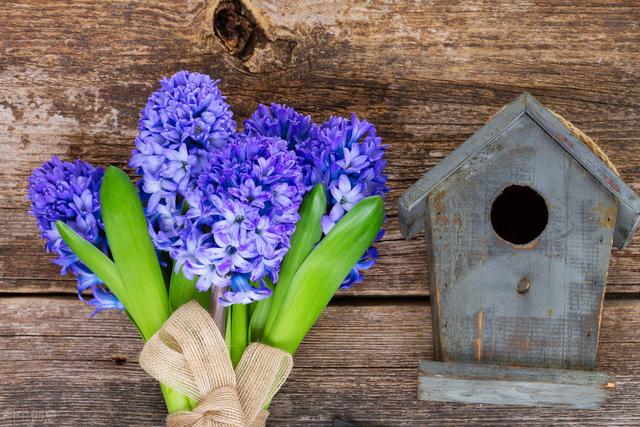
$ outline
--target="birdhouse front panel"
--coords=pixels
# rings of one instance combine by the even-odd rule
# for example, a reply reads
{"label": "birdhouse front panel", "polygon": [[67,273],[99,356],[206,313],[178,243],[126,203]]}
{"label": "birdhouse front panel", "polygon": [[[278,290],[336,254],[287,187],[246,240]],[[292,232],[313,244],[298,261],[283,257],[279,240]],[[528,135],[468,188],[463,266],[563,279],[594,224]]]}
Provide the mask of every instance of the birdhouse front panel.
{"label": "birdhouse front panel", "polygon": [[601,308],[619,201],[527,114],[523,114],[435,186],[426,197],[426,233],[431,281],[436,355],[440,360],[522,366],[594,369]]}

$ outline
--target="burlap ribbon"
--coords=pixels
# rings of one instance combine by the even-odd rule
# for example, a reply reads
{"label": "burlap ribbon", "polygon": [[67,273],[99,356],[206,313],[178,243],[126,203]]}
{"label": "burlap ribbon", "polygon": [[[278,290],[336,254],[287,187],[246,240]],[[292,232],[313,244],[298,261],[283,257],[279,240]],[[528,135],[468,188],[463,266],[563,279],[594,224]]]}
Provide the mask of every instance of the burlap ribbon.
{"label": "burlap ribbon", "polygon": [[200,403],[191,411],[171,414],[167,419],[167,426],[172,427],[196,426],[201,427],[236,426],[263,426],[268,414],[263,408],[277,392],[288,376],[293,364],[291,354],[262,344],[254,343],[248,347],[234,372],[224,340],[209,314],[197,302],[190,302],[181,307],[167,320],[163,326],[145,345],[141,353],[139,362],[143,369],[160,382],[190,397]]}

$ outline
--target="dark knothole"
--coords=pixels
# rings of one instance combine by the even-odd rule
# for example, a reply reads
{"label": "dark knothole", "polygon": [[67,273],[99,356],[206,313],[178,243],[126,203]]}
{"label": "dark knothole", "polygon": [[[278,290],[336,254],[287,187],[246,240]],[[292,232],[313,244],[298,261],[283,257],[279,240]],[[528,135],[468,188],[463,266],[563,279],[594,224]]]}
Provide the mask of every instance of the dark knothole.
{"label": "dark knothole", "polygon": [[216,35],[225,46],[229,53],[242,59],[246,59],[251,55],[257,39],[260,34],[260,30],[256,25],[254,20],[251,15],[238,0],[228,0],[220,2],[214,13],[213,26]]}
{"label": "dark knothole", "polygon": [[516,245],[521,245],[529,243],[539,236],[545,228],[548,222],[548,210],[544,198],[530,187],[521,185],[512,185],[505,188],[495,199],[491,207],[491,223],[497,235],[506,241]]}

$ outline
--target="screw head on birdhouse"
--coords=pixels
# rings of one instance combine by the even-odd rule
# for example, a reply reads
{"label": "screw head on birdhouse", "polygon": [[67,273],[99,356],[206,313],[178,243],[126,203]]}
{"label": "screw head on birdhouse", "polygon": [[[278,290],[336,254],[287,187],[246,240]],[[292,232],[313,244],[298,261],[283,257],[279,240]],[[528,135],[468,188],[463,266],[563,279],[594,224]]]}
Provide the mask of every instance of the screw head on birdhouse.
{"label": "screw head on birdhouse", "polygon": [[629,243],[638,225],[640,202],[637,195],[620,179],[614,167],[593,141],[561,117],[544,107],[528,94],[523,94],[501,111],[457,149],[430,170],[402,195],[399,204],[399,218],[402,234],[409,239],[425,230],[430,279],[435,355],[438,361],[548,368],[594,369],[602,306],[611,247],[623,248]]}

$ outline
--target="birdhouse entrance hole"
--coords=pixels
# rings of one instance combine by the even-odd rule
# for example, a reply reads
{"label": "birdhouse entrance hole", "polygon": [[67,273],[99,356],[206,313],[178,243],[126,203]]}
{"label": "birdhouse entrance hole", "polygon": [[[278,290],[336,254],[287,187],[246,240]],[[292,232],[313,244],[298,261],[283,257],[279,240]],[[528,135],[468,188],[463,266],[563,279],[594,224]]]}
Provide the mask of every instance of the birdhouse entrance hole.
{"label": "birdhouse entrance hole", "polygon": [[515,245],[524,245],[536,239],[546,227],[548,220],[548,210],[544,199],[540,194],[530,187],[522,185],[509,185],[494,200],[491,207],[491,221],[493,228],[497,235],[506,241]]}

